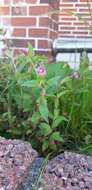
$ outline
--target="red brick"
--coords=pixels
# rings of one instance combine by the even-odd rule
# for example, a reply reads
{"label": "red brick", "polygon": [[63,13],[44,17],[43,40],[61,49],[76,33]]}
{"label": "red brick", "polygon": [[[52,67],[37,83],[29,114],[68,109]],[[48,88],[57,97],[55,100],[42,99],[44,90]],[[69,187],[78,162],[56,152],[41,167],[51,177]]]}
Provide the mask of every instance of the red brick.
{"label": "red brick", "polygon": [[84,25],[88,24],[83,21],[79,21],[77,22],[73,22],[73,25],[78,26],[86,26]]}
{"label": "red brick", "polygon": [[27,3],[32,4],[36,4],[37,2],[37,0],[26,0]]}
{"label": "red brick", "polygon": [[82,31],[73,31],[73,34],[81,35],[85,36],[85,35],[89,33],[86,31],[80,32]]}
{"label": "red brick", "polygon": [[71,26],[72,24],[72,22],[58,22],[59,25]]}
{"label": "red brick", "polygon": [[70,3],[64,4],[63,2],[60,6],[61,8],[70,7],[68,8],[73,8],[73,4],[68,4]]}
{"label": "red brick", "polygon": [[66,35],[67,34],[71,34],[71,32],[70,31],[62,30],[64,31],[60,31],[60,33]]}
{"label": "red brick", "polygon": [[28,43],[31,43],[32,46],[35,47],[35,40],[31,40],[21,39],[14,39],[12,40],[13,44],[13,47],[21,48],[25,47],[26,49],[28,47]]}
{"label": "red brick", "polygon": [[88,9],[88,5],[87,4],[83,4],[79,3],[74,5],[76,6],[74,7],[87,7]]}
{"label": "red brick", "polygon": [[72,6],[70,10],[70,8],[62,8],[62,12],[64,13],[64,12],[68,14],[72,13],[71,14],[74,12],[76,12],[76,8],[72,8]]}
{"label": "red brick", "polygon": [[75,38],[73,37],[75,36],[70,33],[66,34],[61,32],[58,32],[58,37],[68,37],[66,38],[70,37]]}
{"label": "red brick", "polygon": [[4,3],[5,5],[10,3],[10,0],[4,0]]}
{"label": "red brick", "polygon": [[29,7],[29,15],[36,15],[47,14],[49,10],[49,7],[47,6],[35,6],[37,7],[33,6],[35,7]]}
{"label": "red brick", "polygon": [[27,7],[12,7],[12,15],[27,15]]}
{"label": "red brick", "polygon": [[72,3],[77,1],[75,0],[62,0],[62,2]]}
{"label": "red brick", "polygon": [[51,0],[53,1],[49,1],[50,5],[50,7],[54,10],[58,10],[59,8],[59,1],[57,0]]}
{"label": "red brick", "polygon": [[75,16],[74,18],[74,14],[70,12],[64,12],[60,13],[60,16],[62,17],[66,16],[64,17],[71,18],[72,21],[75,17],[76,18]]}
{"label": "red brick", "polygon": [[19,19],[17,16],[16,18],[12,18],[11,20],[11,24],[14,26],[35,26],[36,24],[36,18],[28,18],[24,17],[23,19],[23,17],[19,17]]}
{"label": "red brick", "polygon": [[50,31],[49,37],[54,40],[57,36],[58,33],[53,31]]}
{"label": "red brick", "polygon": [[47,17],[46,18],[44,17],[42,18],[40,18],[39,21],[39,26],[43,26],[44,28],[44,26],[48,28],[50,28],[54,30],[58,30],[58,22],[54,22],[53,20]]}
{"label": "red brick", "polygon": [[78,27],[78,30],[84,30],[82,31],[88,30],[91,28],[84,26],[86,27]]}
{"label": "red brick", "polygon": [[12,36],[17,37],[26,37],[26,29],[19,29],[15,28],[13,31],[13,32]]}
{"label": "red brick", "polygon": [[[31,4],[36,4],[37,2],[37,0],[25,0],[26,3]],[[19,4],[19,0],[12,0],[13,2],[13,4]],[[22,4],[22,2],[24,1],[20,0]]]}
{"label": "red brick", "polygon": [[[36,4],[37,2],[37,0],[25,0],[24,2],[31,4]],[[12,0],[13,2],[13,4],[19,4],[19,0]],[[24,0],[20,0],[21,4],[23,1]]]}
{"label": "red brick", "polygon": [[50,19],[47,17],[42,17],[44,18],[39,18],[39,26],[47,26],[48,27]]}
{"label": "red brick", "polygon": [[33,28],[35,29],[29,29],[29,36],[32,37],[48,37],[48,29],[39,29]]}
{"label": "red brick", "polygon": [[10,8],[8,7],[1,6],[0,9],[0,15],[9,15],[10,13]]}
{"label": "red brick", "polygon": [[61,22],[64,21],[72,21],[70,22],[75,21],[78,19],[75,17],[72,18],[68,16],[67,17],[63,17],[63,19],[61,16]]}
{"label": "red brick", "polygon": [[[80,2],[84,2],[82,3],[86,2],[87,4],[87,0],[80,0]],[[92,0],[88,0],[90,2],[92,2]]]}
{"label": "red brick", "polygon": [[40,0],[40,3],[42,4],[46,3],[44,4],[51,2],[48,0]]}
{"label": "red brick", "polygon": [[47,40],[39,40],[38,43],[38,48],[42,49],[46,49],[51,48],[51,42],[50,42]]}
{"label": "red brick", "polygon": [[79,12],[81,13],[82,12],[86,13],[86,12],[90,14],[90,13],[88,8],[84,9],[85,8],[79,8]]}
{"label": "red brick", "polygon": [[75,27],[69,26],[65,26],[67,27],[60,27],[61,31],[64,30],[66,31],[75,30]]}

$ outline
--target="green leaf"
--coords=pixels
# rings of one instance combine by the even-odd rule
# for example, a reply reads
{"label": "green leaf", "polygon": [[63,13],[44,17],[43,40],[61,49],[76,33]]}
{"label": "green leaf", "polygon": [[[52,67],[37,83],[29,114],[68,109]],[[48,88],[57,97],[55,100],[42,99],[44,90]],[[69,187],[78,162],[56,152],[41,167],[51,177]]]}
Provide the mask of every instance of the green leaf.
{"label": "green leaf", "polygon": [[60,110],[57,108],[55,109],[54,110],[54,121],[59,115]]}
{"label": "green leaf", "polygon": [[39,126],[41,135],[46,136],[48,136],[52,131],[51,126],[50,128],[50,124],[49,126],[48,124],[43,122],[43,124],[42,122]]}
{"label": "green leaf", "polygon": [[28,44],[29,54],[29,56],[33,57],[32,56],[34,55],[34,51],[32,45],[30,44]]}
{"label": "green leaf", "polygon": [[48,148],[49,144],[49,142],[48,141],[44,141],[42,147],[43,152],[44,151]]}
{"label": "green leaf", "polygon": [[17,74],[21,72],[23,72],[26,67],[27,64],[26,59],[24,63],[23,61],[25,60],[22,60],[22,63],[18,65],[17,66],[18,73]]}
{"label": "green leaf", "polygon": [[51,149],[55,151],[57,150],[57,146],[55,142],[56,141],[51,141],[49,146],[50,148]]}
{"label": "green leaf", "polygon": [[61,80],[61,85],[70,81],[71,81],[71,77],[65,77],[65,78]]}
{"label": "green leaf", "polygon": [[67,121],[67,120],[64,116],[58,116],[53,122],[52,128],[55,128],[59,126],[61,122],[62,123],[63,121]]}
{"label": "green leaf", "polygon": [[31,120],[33,124],[37,124],[39,121],[39,120],[41,117],[39,112],[35,112],[35,114],[34,112],[31,118]]}
{"label": "green leaf", "polygon": [[49,113],[49,118],[53,120],[54,115],[50,112]]}
{"label": "green leaf", "polygon": [[32,132],[31,128],[30,130],[29,128],[26,132],[26,135],[30,135]]}
{"label": "green leaf", "polygon": [[50,136],[50,140],[53,141],[54,140],[55,141],[64,142],[64,141],[59,132],[55,132]]}
{"label": "green leaf", "polygon": [[47,90],[46,88],[47,96],[53,95],[52,96],[56,93],[60,79],[60,76],[56,76],[58,77],[54,77],[48,80],[47,83]]}
{"label": "green leaf", "polygon": [[84,154],[82,153],[87,154],[91,154],[92,156],[92,144],[88,144],[90,145],[84,145],[84,147],[80,148],[80,153],[81,153]]}
{"label": "green leaf", "polygon": [[37,82],[36,80],[28,80],[24,82],[21,84],[21,86],[26,87],[36,87],[38,83]]}
{"label": "green leaf", "polygon": [[57,77],[54,77],[50,79],[47,81],[48,85],[53,86],[53,85],[57,86],[58,84],[59,79],[60,81],[60,76],[55,76]]}
{"label": "green leaf", "polygon": [[[47,101],[44,99],[40,99],[40,101],[38,101],[38,103],[39,111],[43,119],[47,122],[48,122],[48,110]],[[42,101],[41,102],[41,100],[42,100]]]}
{"label": "green leaf", "polygon": [[24,111],[23,109],[24,112],[30,111],[32,105],[32,101],[30,95],[26,93],[24,93],[23,96],[23,107]]}
{"label": "green leaf", "polygon": [[69,93],[69,90],[67,90],[60,92],[58,95],[58,97],[64,96],[65,94]]}
{"label": "green leaf", "polygon": [[22,135],[22,130],[18,128],[13,128],[9,130],[12,134],[17,135]]}

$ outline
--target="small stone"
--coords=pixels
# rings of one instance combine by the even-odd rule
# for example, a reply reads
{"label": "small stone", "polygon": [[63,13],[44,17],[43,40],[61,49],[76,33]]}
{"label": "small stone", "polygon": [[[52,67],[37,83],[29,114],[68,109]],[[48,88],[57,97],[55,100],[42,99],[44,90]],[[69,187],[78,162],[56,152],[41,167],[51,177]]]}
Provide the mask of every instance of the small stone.
{"label": "small stone", "polygon": [[76,178],[72,178],[71,184],[72,186],[76,186],[77,183],[78,185],[78,179]]}
{"label": "small stone", "polygon": [[[65,153],[60,155],[55,158],[52,159],[48,164],[48,169],[44,169],[44,173],[42,177],[42,178],[44,182],[42,183],[46,184],[46,186],[47,190],[53,190],[59,188],[61,189],[59,190],[92,190],[92,174],[91,170],[88,170],[89,166],[90,165],[91,165],[90,160],[92,160],[92,157],[74,153],[69,152],[65,152]],[[89,162],[90,164],[88,164]]]}
{"label": "small stone", "polygon": [[88,158],[90,159],[87,159],[88,165],[88,170],[91,171],[92,171],[92,159]]}
{"label": "small stone", "polygon": [[67,178],[66,177],[62,177],[63,185],[63,186],[67,186]]}
{"label": "small stone", "polygon": [[63,190],[65,189],[60,187],[56,187],[52,190]]}
{"label": "small stone", "polygon": [[80,188],[84,188],[85,186],[84,182],[82,181],[80,181],[79,184]]}
{"label": "small stone", "polygon": [[64,175],[63,168],[58,168],[55,170],[55,174],[59,177],[63,176]]}
{"label": "small stone", "polygon": [[0,187],[0,190],[5,190],[5,188],[4,187]]}
{"label": "small stone", "polygon": [[92,188],[92,180],[91,179],[85,182],[85,187],[88,188]]}
{"label": "small stone", "polygon": [[[74,185],[73,190],[81,190],[80,187],[76,186],[75,187]],[[84,190],[84,189],[83,188],[83,190]]]}
{"label": "small stone", "polygon": [[56,186],[57,185],[59,187],[65,187],[66,186],[66,182],[61,178],[60,178],[58,179],[57,180]]}
{"label": "small stone", "polygon": [[4,151],[2,150],[0,150],[0,157],[4,156]]}
{"label": "small stone", "polygon": [[[11,140],[7,140],[3,138],[0,137],[0,190],[13,190],[18,189],[20,184],[24,183],[24,180],[27,175],[30,166],[37,157],[38,156],[37,152],[33,150],[31,146],[27,145],[28,144],[22,141],[20,141],[14,140],[16,141]],[[34,152],[33,154],[31,153]]]}
{"label": "small stone", "polygon": [[64,158],[66,159],[70,158],[69,157],[68,153],[69,154],[68,152],[64,152]]}

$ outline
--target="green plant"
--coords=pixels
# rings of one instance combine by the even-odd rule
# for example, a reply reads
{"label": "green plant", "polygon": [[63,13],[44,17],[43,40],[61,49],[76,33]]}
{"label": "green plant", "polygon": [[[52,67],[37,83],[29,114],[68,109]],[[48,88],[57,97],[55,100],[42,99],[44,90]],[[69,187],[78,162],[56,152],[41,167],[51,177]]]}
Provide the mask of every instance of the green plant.
{"label": "green plant", "polygon": [[31,142],[34,147],[38,148],[40,152],[45,152],[45,151],[49,152],[53,150],[56,151],[59,145],[64,142],[63,136],[59,129],[60,124],[67,123],[67,118],[60,113],[60,109],[59,102],[60,96],[64,96],[67,91],[61,91],[61,86],[69,80],[69,76],[66,75],[70,72],[70,70],[67,65],[64,68],[64,63],[49,65],[46,63],[46,59],[42,56],[34,55],[33,49],[30,44],[27,52],[25,51],[15,59],[12,58],[11,54],[8,55],[8,63],[1,63],[0,68],[0,89],[1,93],[0,98],[1,109],[0,113],[1,127],[1,134],[7,137],[18,138],[22,138]]}
{"label": "green plant", "polygon": [[0,62],[0,128],[0,135],[4,136],[8,138],[21,138],[30,142],[34,148],[35,148],[42,154],[48,154],[49,152],[53,152],[57,153],[66,149],[79,150],[88,150],[84,147],[91,147],[92,141],[91,137],[92,133],[91,124],[92,126],[92,105],[91,101],[92,93],[92,72],[88,68],[89,61],[85,55],[81,60],[80,69],[76,73],[70,69],[67,63],[62,62],[58,63],[48,64],[46,58],[42,56],[35,55],[32,48],[30,44],[27,51],[25,48],[20,55],[13,59],[10,53],[7,59]]}
{"label": "green plant", "polygon": [[[68,118],[68,122],[65,128],[64,130],[63,128],[64,135],[66,139],[67,143],[67,145],[66,147],[70,149],[79,149],[79,147],[83,147],[91,143],[92,143],[92,139],[91,136],[92,132],[91,128],[92,120],[92,104],[91,100],[92,94],[92,71],[90,71],[88,66],[89,64],[88,59],[85,55],[81,60],[80,67],[78,71],[78,72],[72,74],[72,80],[70,80],[67,84],[65,88],[67,89],[67,94],[63,97],[62,97],[61,101],[63,109],[63,111]],[[76,77],[77,75],[77,79]],[[87,140],[88,138],[88,142]]]}

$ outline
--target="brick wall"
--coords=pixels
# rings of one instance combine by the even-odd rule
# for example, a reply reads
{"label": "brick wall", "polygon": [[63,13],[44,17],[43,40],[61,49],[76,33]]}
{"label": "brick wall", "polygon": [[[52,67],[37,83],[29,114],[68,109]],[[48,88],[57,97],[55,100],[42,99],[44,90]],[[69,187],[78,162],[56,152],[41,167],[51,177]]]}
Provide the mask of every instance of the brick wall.
{"label": "brick wall", "polygon": [[92,24],[92,19],[89,11],[89,7],[90,7],[90,11],[92,8],[92,0],[60,0],[60,6],[59,4],[60,9],[59,20],[59,33],[58,35],[62,37],[92,37],[92,29],[90,29],[90,25]]}
{"label": "brick wall", "polygon": [[[0,0],[0,25],[6,27],[4,28],[12,29],[13,32],[10,38],[11,38],[13,42],[13,47],[11,47],[15,50],[20,49],[24,47],[27,47],[28,42],[30,42],[33,46],[36,52],[43,53],[49,56],[52,52],[52,45],[53,41],[57,36],[66,37],[92,37],[92,32],[90,29],[89,25],[91,25],[92,19],[90,18],[89,9],[87,3],[87,1],[91,2],[90,3],[90,9],[92,5],[92,0],[40,0]],[[59,15],[55,13],[51,14],[51,11],[56,10],[58,10],[59,7],[60,11]],[[80,20],[78,16],[76,15],[80,15],[83,19],[84,20]],[[73,12],[74,14],[71,13]]]}
{"label": "brick wall", "polygon": [[37,51],[41,53],[50,54],[51,54],[52,50],[52,46],[53,38],[54,40],[57,36],[58,28],[58,19],[57,15],[53,14],[49,14],[49,12],[53,11],[53,9],[57,9],[59,7],[58,4],[58,0],[0,0],[1,12],[0,10],[1,23],[4,27],[5,28],[12,28],[13,30],[13,32],[11,38],[13,42],[13,49],[15,50],[20,49],[24,47],[27,47],[28,42],[30,42],[33,46],[36,52]]}

